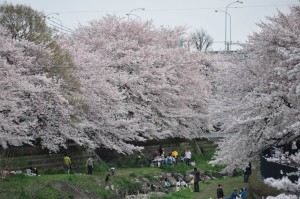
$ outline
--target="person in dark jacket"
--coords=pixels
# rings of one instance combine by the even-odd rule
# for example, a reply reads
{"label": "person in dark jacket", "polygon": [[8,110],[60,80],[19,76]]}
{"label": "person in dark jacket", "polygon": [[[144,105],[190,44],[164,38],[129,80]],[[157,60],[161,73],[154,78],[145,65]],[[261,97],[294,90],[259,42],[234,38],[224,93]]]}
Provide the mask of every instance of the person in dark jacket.
{"label": "person in dark jacket", "polygon": [[252,169],[251,163],[250,162],[246,168],[245,167],[244,174],[244,183],[247,183],[250,175],[251,175]]}
{"label": "person in dark jacket", "polygon": [[219,183],[217,190],[217,198],[220,199],[224,199],[224,193],[222,187],[221,183],[220,185]]}
{"label": "person in dark jacket", "polygon": [[194,168],[194,192],[199,192],[199,186],[200,176],[200,172],[196,169],[198,168]]}
{"label": "person in dark jacket", "polygon": [[232,199],[236,199],[239,195],[237,193],[237,188],[234,188],[234,189],[231,194],[230,198]]}

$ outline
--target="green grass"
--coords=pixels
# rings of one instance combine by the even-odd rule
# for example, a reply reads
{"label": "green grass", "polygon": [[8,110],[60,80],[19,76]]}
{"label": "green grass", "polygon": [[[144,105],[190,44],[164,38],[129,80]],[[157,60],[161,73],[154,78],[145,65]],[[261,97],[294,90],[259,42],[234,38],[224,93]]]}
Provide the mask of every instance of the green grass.
{"label": "green grass", "polygon": [[[73,198],[72,194],[63,191],[53,184],[56,181],[65,182],[87,193],[96,197],[107,198],[116,198],[115,192],[110,191],[105,189],[106,186],[104,180],[107,174],[110,173],[109,169],[114,163],[100,163],[95,161],[93,175],[66,175],[62,169],[50,169],[41,172],[39,177],[17,176],[10,176],[8,179],[0,180],[0,199],[27,199],[36,198],[41,199],[45,198],[50,199],[66,199]],[[142,186],[131,180],[138,176],[142,176],[151,180],[159,180],[153,176],[157,176],[161,172],[173,172],[184,173],[188,170],[192,170],[193,166],[188,166],[183,163],[178,163],[177,165],[165,166],[159,168],[147,167],[141,167],[137,168],[128,161],[132,159],[130,156],[124,162],[129,164],[124,165],[116,170],[116,175],[110,177],[110,181],[118,192],[123,194],[128,193],[136,193]],[[172,198],[179,199],[189,198],[190,199],[215,197],[217,185],[220,183],[224,185],[224,190],[227,197],[234,187],[239,188],[247,186],[247,184],[242,183],[242,177],[236,177],[234,178],[224,178],[203,183],[200,184],[200,193],[195,193],[188,189],[184,189],[178,192],[171,192],[162,197],[164,199]],[[188,147],[192,149],[193,159],[196,163],[196,167],[207,174],[216,173],[222,169],[222,165],[213,166],[208,164],[215,150],[215,147],[211,142],[205,141],[200,143],[200,146],[203,152],[203,155],[196,155],[195,151],[191,143],[187,143],[187,145],[181,145],[177,148],[181,153]],[[85,165],[77,165],[78,171],[84,174],[86,171]],[[152,198],[158,198],[158,196],[153,196]],[[24,161],[26,158],[19,158]]]}
{"label": "green grass", "polygon": [[62,181],[72,185],[82,190],[87,190],[93,194],[97,196],[112,196],[115,194],[109,190],[105,190],[105,187],[102,182],[103,182],[100,178],[96,176],[80,175],[74,175],[58,174],[56,175],[45,175],[37,177],[31,177],[22,175],[18,176],[11,177],[0,182],[1,187],[0,196],[1,199],[9,199],[20,198],[22,199],[31,198],[46,199],[69,198],[73,195],[63,191],[54,186],[53,182],[58,181]]}

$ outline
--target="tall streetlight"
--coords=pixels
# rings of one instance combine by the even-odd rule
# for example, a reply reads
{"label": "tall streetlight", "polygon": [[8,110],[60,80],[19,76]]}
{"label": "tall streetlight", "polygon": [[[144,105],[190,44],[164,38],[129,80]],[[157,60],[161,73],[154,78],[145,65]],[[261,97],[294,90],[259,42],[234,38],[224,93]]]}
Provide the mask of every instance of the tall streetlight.
{"label": "tall streetlight", "polygon": [[46,15],[44,15],[44,18],[46,18],[51,15],[59,15],[59,13],[55,12],[54,13],[50,13]]}
{"label": "tall streetlight", "polygon": [[[140,20],[142,22],[141,16],[140,18],[138,15],[134,14],[131,13],[130,15],[134,16]],[[129,14],[125,14],[128,15],[129,18]]]}
{"label": "tall streetlight", "polygon": [[46,15],[44,15],[44,19],[49,19],[47,20],[53,21],[51,22],[58,24],[50,19],[54,19],[58,21],[59,21],[60,25],[59,23],[60,27],[61,30],[59,31],[62,33],[63,28],[61,20],[52,16],[49,15],[59,15],[59,13],[55,12],[54,13],[50,13]]}
{"label": "tall streetlight", "polygon": [[[223,10],[215,10],[215,12],[222,12],[229,16],[230,22],[230,44],[231,42],[231,15],[225,11]],[[225,35],[225,51],[227,46],[226,43],[226,33]]]}
{"label": "tall streetlight", "polygon": [[[128,16],[128,20],[129,22],[129,17],[133,11],[140,10],[145,10],[145,8],[136,8],[132,10],[127,14],[126,15]],[[133,14],[132,13],[132,15],[133,15]]]}
{"label": "tall streetlight", "polygon": [[[227,13],[228,15],[227,9],[233,4],[238,3],[242,4],[243,2],[238,0],[236,1],[231,3],[226,6],[225,13],[225,52],[227,48],[227,52],[229,49],[229,44],[227,42]],[[230,42],[231,44],[231,41]]]}

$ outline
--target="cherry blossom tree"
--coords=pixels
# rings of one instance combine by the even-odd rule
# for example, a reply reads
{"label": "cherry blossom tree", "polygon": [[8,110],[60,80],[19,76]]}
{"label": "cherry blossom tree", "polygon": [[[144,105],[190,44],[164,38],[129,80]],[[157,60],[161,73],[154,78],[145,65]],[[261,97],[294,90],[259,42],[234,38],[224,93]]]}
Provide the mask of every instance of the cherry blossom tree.
{"label": "cherry blossom tree", "polygon": [[[210,111],[212,117],[215,125],[219,124],[221,131],[231,136],[219,143],[219,149],[216,154],[215,160],[211,163],[224,163],[228,165],[226,169],[231,170],[235,168],[244,168],[251,161],[256,159],[262,151],[271,147],[288,143],[300,137],[300,47],[300,26],[299,22],[300,18],[300,6],[293,6],[289,14],[284,14],[279,12],[277,16],[267,18],[269,22],[261,22],[259,25],[261,31],[253,34],[249,38],[249,43],[244,45],[242,50],[239,54],[233,55],[227,63],[222,65],[217,63],[215,65],[219,72],[215,74],[216,78],[216,98],[212,103]],[[296,161],[299,157],[298,153],[294,158]]]}
{"label": "cherry blossom tree", "polygon": [[37,72],[47,73],[48,76],[52,76],[59,80],[61,84],[61,88],[64,89],[65,94],[69,94],[71,98],[71,92],[78,90],[80,86],[79,81],[73,76],[73,72],[76,68],[69,55],[62,50],[56,40],[58,36],[55,30],[47,26],[46,19],[46,15],[42,12],[37,11],[26,5],[18,4],[15,5],[10,3],[5,2],[2,4],[0,4],[0,25],[6,27],[12,38],[16,40],[27,40],[32,42],[36,44],[47,45],[48,48],[52,49],[53,53],[47,55],[52,57],[50,66],[44,67],[46,66],[39,67]]}
{"label": "cherry blossom tree", "polygon": [[171,28],[167,27],[154,27],[151,21],[141,22],[108,15],[102,19],[91,21],[89,25],[78,27],[72,35],[64,39],[64,46],[72,55],[79,69],[77,74],[82,85],[82,99],[85,105],[81,124],[82,131],[86,132],[97,144],[122,152],[129,153],[138,148],[132,144],[136,141],[145,141],[151,139],[164,139],[170,137],[179,137],[191,139],[200,136],[201,130],[206,125],[207,101],[209,94],[209,85],[204,74],[205,66],[202,60],[207,59],[203,54],[190,52],[187,48],[178,47],[179,43],[185,35],[184,28],[180,27]]}
{"label": "cherry blossom tree", "polygon": [[71,117],[73,113],[72,107],[61,92],[59,81],[53,77],[48,78],[46,73],[38,72],[42,67],[50,67],[52,58],[50,50],[42,44],[38,45],[25,40],[17,40],[11,39],[8,31],[0,25],[0,105],[0,135],[1,137],[0,146],[6,148],[9,146],[17,146],[25,144],[36,145],[38,144],[51,150],[57,151],[60,146],[65,146],[66,139],[71,139],[75,140],[81,138],[82,143],[85,140],[72,125]]}

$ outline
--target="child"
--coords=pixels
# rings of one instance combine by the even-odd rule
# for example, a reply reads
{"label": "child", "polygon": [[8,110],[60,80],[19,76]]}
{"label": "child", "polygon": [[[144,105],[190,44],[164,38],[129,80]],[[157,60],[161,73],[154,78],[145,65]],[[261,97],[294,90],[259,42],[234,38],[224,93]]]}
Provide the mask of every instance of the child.
{"label": "child", "polygon": [[8,177],[9,175],[8,169],[6,168],[2,171],[1,175],[2,179],[4,179]]}
{"label": "child", "polygon": [[116,168],[115,167],[111,167],[110,169],[112,177],[113,176],[115,175]]}

